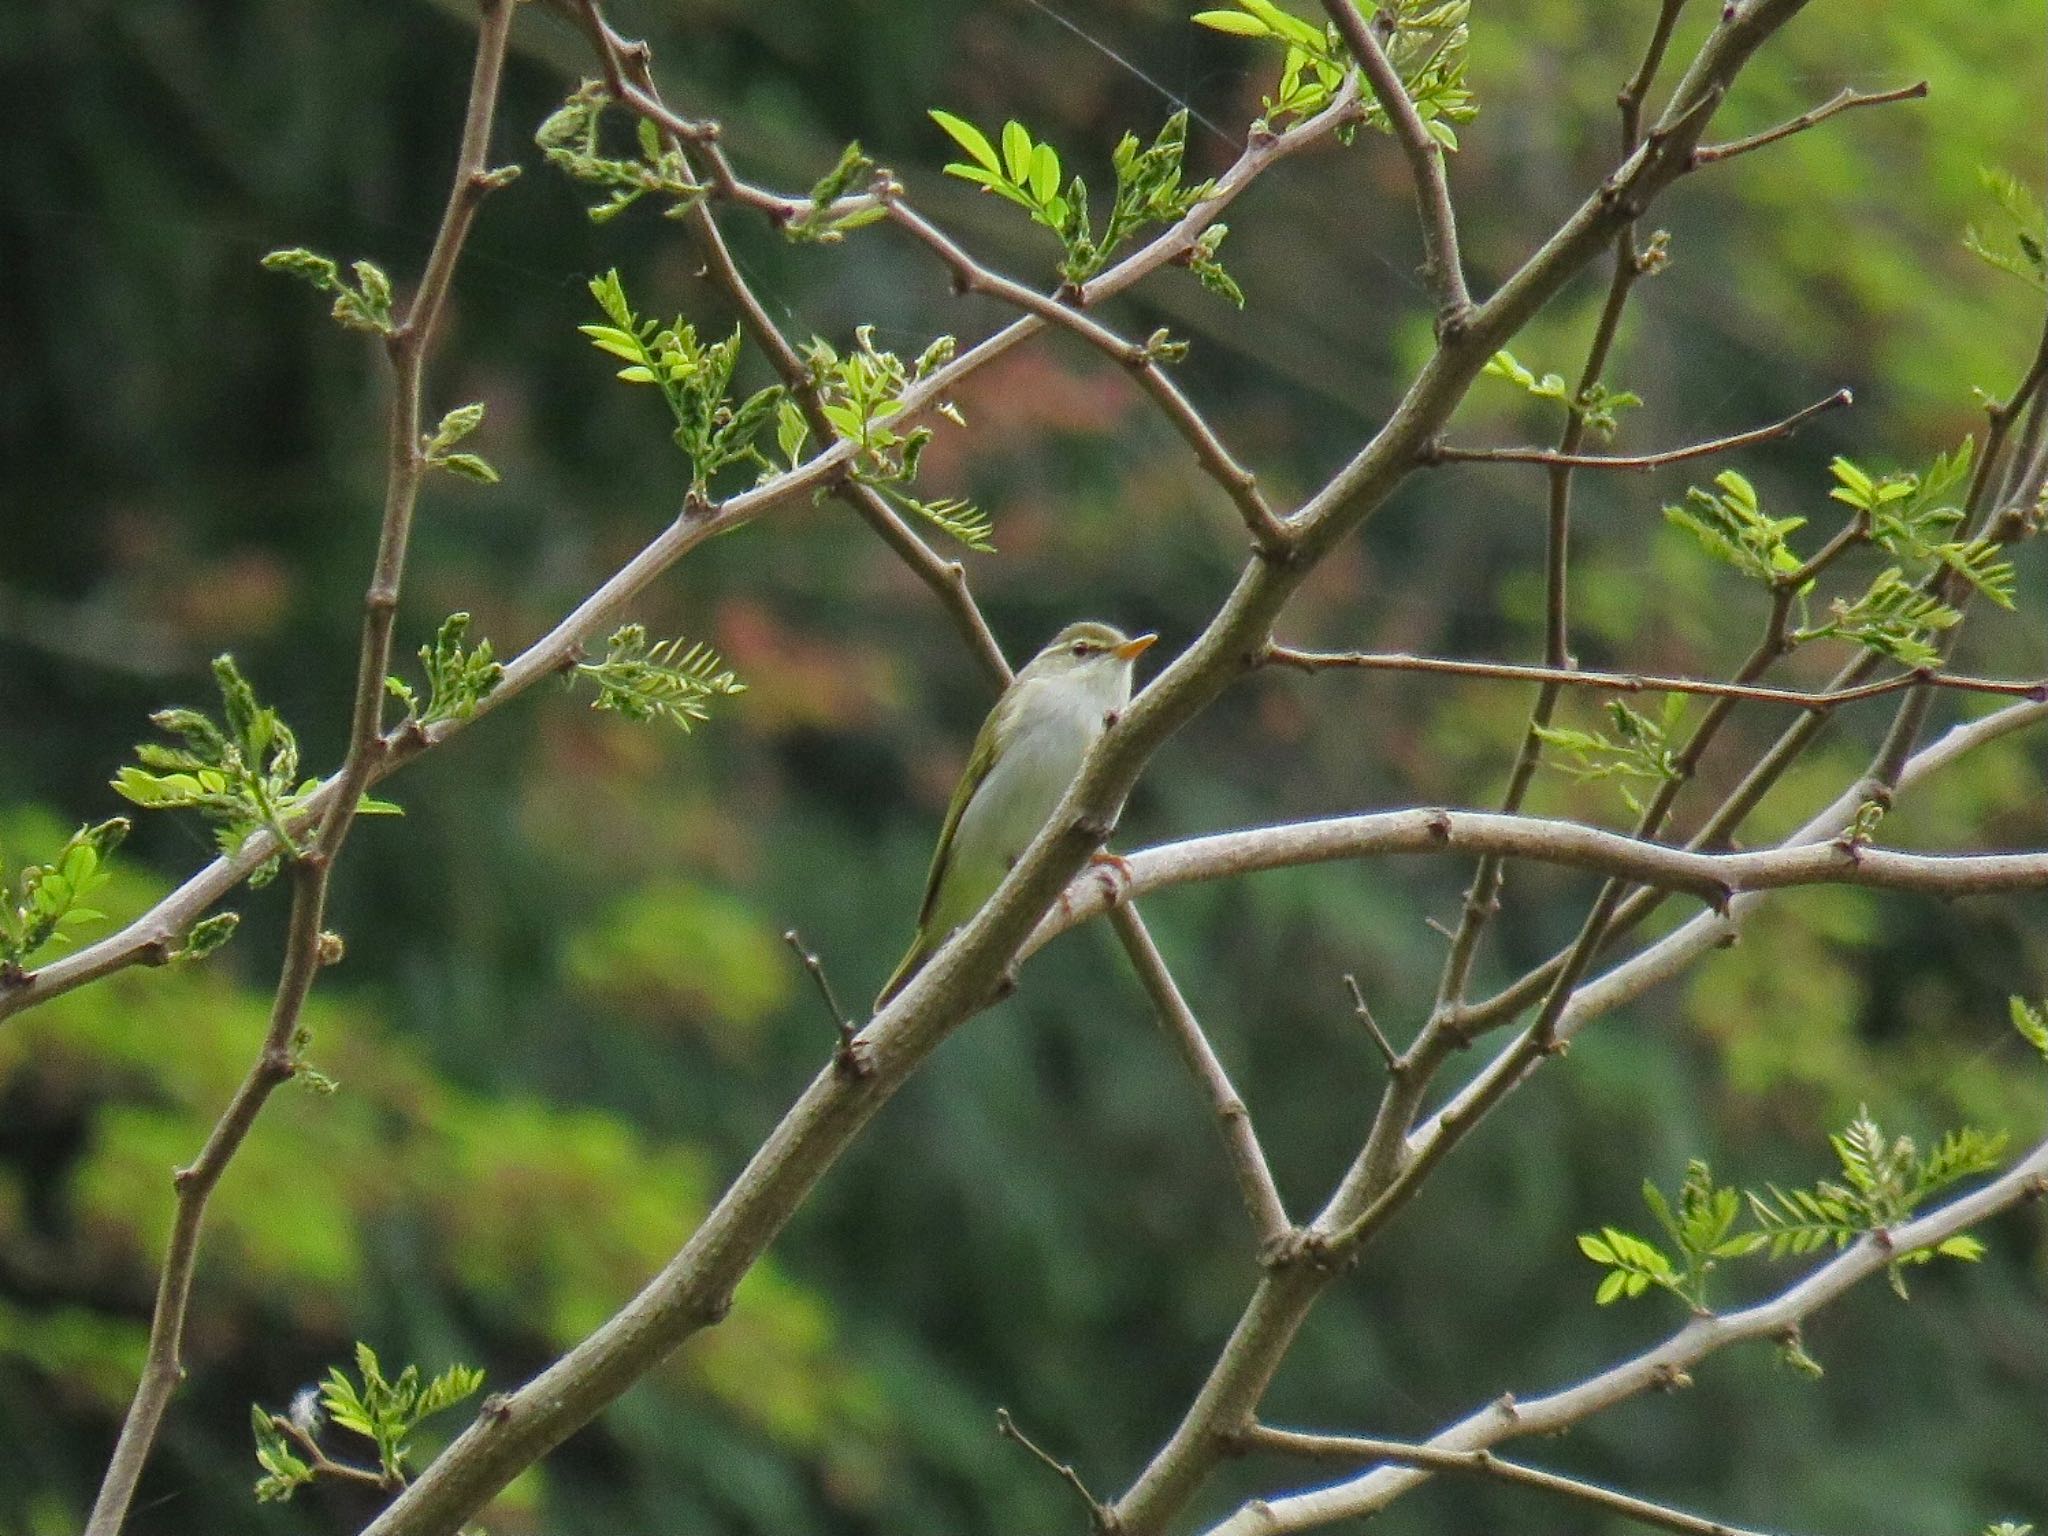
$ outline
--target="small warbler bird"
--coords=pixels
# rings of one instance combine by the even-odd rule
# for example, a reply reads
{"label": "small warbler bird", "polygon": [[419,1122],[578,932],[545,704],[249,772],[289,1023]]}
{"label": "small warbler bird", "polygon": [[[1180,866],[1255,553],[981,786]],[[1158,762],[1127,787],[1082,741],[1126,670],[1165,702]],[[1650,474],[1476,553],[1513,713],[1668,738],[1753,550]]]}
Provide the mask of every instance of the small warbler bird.
{"label": "small warbler bird", "polygon": [[876,999],[877,1010],[886,1005],[960,926],[977,913],[1051,816],[1111,718],[1130,701],[1134,660],[1158,638],[1150,633],[1131,638],[1106,623],[1080,622],[1064,628],[1018,673],[995,704],[979,732],[938,838],[911,947]]}

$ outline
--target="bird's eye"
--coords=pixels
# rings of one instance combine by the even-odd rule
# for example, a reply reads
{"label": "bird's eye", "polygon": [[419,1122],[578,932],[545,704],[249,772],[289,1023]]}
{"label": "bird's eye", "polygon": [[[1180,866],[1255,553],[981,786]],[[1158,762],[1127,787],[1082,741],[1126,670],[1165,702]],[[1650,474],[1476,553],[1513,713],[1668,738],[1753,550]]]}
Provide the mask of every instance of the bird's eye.
{"label": "bird's eye", "polygon": [[1071,652],[1076,656],[1086,656],[1097,648],[1086,640],[1077,640],[1070,645]]}

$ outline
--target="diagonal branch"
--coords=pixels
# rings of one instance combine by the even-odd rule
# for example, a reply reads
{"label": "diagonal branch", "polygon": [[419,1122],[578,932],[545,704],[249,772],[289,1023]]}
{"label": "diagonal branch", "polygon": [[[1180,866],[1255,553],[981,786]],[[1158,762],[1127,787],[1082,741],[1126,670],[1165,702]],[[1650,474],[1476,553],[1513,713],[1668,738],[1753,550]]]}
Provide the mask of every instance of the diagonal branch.
{"label": "diagonal branch", "polygon": [[1288,532],[1258,487],[1256,476],[1234,457],[1211,426],[1160,366],[1158,349],[1127,340],[1077,308],[994,272],[974,259],[960,245],[892,194],[884,199],[891,219],[934,252],[951,272],[957,291],[985,294],[1070,331],[1126,369],[1153,400],[1208,473],[1230,497],[1253,537],[1255,548],[1269,558],[1286,558],[1290,543]]}
{"label": "diagonal branch", "polygon": [[1684,1536],[1765,1536],[1600,1485],[1501,1459],[1485,1448],[1454,1450],[1385,1439],[1297,1432],[1255,1423],[1239,1433],[1237,1440],[1244,1451],[1264,1451],[1311,1460],[1354,1464],[1388,1463],[1433,1471],[1464,1472],[1556,1494]]}
{"label": "diagonal branch", "polygon": [[1929,90],[1928,81],[1922,80],[1908,86],[1888,91],[1862,93],[1846,87],[1827,102],[1775,127],[1741,139],[1699,146],[1694,155],[1695,164],[1704,165],[1726,160],[1758,149],[1809,129],[1842,112],[1854,109],[1925,98]]}
{"label": "diagonal branch", "polygon": [[1109,916],[1174,1048],[1208,1097],[1261,1253],[1274,1253],[1293,1227],[1243,1101],[1151,937],[1121,892]]}

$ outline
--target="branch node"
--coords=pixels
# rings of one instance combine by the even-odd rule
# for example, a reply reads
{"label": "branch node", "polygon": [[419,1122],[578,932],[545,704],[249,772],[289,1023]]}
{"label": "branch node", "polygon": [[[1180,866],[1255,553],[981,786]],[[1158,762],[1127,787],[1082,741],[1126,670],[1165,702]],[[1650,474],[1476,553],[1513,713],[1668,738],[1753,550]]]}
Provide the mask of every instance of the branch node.
{"label": "branch node", "polygon": [[838,1001],[819,956],[806,947],[798,930],[791,928],[782,937],[812,978],[834,1023],[838,1037],[833,1056],[834,1069],[843,1076],[858,1079],[872,1075],[873,1063],[866,1048],[857,1038],[858,1030]]}
{"label": "branch node", "polygon": [[1373,1016],[1354,974],[1345,973],[1343,980],[1353,1000],[1354,1014],[1365,1028],[1381,1054],[1386,1069],[1391,1077],[1398,1079],[1404,1076],[1408,1069],[1406,1060],[1395,1049]]}
{"label": "branch node", "polygon": [[1076,818],[1069,824],[1068,831],[1071,837],[1092,849],[1106,843],[1115,830],[1115,821],[1103,817],[1084,813]]}
{"label": "branch node", "polygon": [[1505,1420],[1514,1421],[1520,1419],[1520,1411],[1513,1392],[1504,1392],[1494,1402],[1493,1407]]}
{"label": "branch node", "polygon": [[494,1424],[502,1424],[511,1417],[513,1405],[511,1395],[497,1391],[485,1397],[480,1406],[479,1418]]}

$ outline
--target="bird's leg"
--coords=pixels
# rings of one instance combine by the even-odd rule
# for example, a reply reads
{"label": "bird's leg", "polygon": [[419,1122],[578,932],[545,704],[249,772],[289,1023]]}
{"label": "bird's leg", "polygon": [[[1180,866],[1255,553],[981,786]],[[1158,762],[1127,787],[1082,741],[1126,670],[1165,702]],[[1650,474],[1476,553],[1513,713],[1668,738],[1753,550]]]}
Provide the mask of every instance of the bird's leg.
{"label": "bird's leg", "polygon": [[1098,849],[1088,857],[1089,870],[1102,884],[1106,905],[1113,908],[1126,899],[1134,882],[1134,873],[1128,861],[1120,855],[1106,849]]}

